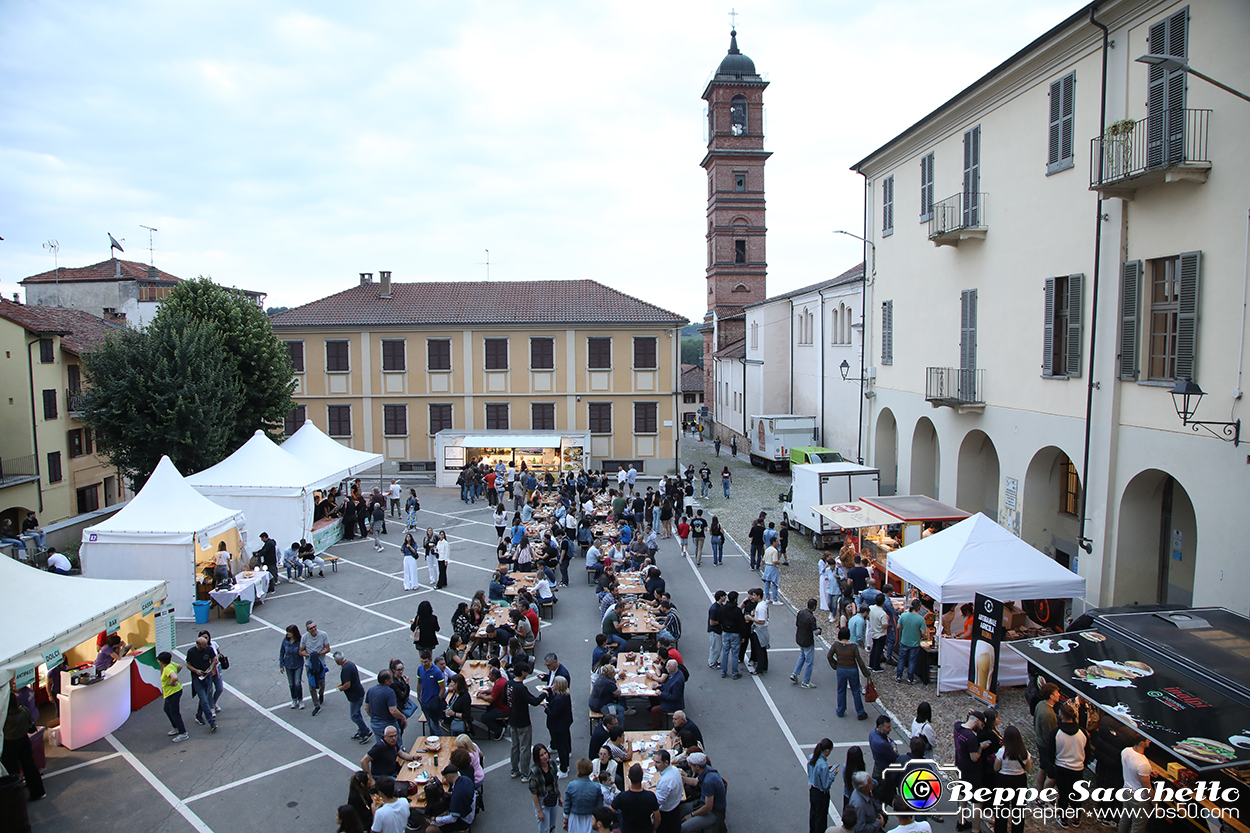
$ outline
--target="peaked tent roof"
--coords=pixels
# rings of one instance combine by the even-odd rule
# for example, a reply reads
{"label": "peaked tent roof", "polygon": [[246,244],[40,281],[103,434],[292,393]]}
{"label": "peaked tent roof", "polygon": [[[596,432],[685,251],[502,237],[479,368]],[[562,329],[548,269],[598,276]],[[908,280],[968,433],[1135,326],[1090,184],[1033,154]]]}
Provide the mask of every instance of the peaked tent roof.
{"label": "peaked tent roof", "polygon": [[260,429],[248,441],[228,457],[210,468],[186,477],[185,481],[195,487],[211,487],[216,494],[253,494],[257,492],[267,492],[297,494],[306,488],[320,486],[334,481],[340,469],[329,464],[317,465],[318,457],[298,457],[275,443]]}
{"label": "peaked tent roof", "polygon": [[243,512],[220,506],[197,492],[178,471],[168,456],[163,456],[140,492],[115,514],[96,525],[83,530],[83,540],[90,542],[100,540],[117,542],[190,543],[199,532],[213,534],[232,525],[243,526],[245,522]]}
{"label": "peaked tent roof", "polygon": [[303,461],[316,461],[317,468],[333,472],[332,476],[321,482],[328,482],[341,479],[380,464],[383,459],[382,455],[348,448],[324,434],[310,421],[306,420],[302,426],[282,444],[281,449]]}
{"label": "peaked tent roof", "polygon": [[158,605],[166,598],[166,583],[158,580],[117,580],[62,576],[38,570],[8,558],[0,558],[0,632],[5,634],[4,646],[0,651],[0,685],[4,685],[24,666],[42,662],[42,652],[56,646],[65,651],[92,638],[104,629],[108,618],[114,616],[124,619],[139,612],[143,601],[151,596]]}
{"label": "peaked tent roof", "polygon": [[942,531],[890,553],[888,560],[888,570],[914,585],[940,603],[956,603],[973,602],[977,592],[1004,601],[1012,600],[1081,598],[1085,594],[1086,580],[1064,567],[982,514],[978,513]]}

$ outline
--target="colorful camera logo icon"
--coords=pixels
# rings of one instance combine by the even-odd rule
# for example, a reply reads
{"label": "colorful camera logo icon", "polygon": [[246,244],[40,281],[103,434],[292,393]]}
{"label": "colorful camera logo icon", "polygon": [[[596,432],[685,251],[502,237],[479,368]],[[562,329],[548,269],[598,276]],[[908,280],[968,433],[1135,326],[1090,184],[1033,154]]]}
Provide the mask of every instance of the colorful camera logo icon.
{"label": "colorful camera logo icon", "polygon": [[[897,794],[912,812],[930,815],[955,815],[958,808],[942,799],[949,794],[949,783],[960,778],[958,767],[943,765],[930,759],[916,759],[901,765],[893,765],[883,770],[883,778],[897,778],[898,787]],[[887,813],[893,812],[887,808]]]}

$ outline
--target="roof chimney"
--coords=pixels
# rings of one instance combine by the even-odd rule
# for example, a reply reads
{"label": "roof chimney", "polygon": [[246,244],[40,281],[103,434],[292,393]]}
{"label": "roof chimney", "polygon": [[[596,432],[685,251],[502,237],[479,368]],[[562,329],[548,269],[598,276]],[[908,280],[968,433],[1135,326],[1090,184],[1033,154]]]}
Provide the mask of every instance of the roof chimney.
{"label": "roof chimney", "polygon": [[115,266],[115,277],[120,279],[121,275],[121,268],[120,261],[114,257],[113,259]]}
{"label": "roof chimney", "polygon": [[388,298],[391,297],[391,271],[379,271],[380,279],[380,297]]}
{"label": "roof chimney", "polygon": [[372,283],[373,273],[363,272],[359,273],[360,279],[360,285],[364,286]]}
{"label": "roof chimney", "polygon": [[157,269],[153,266],[148,266],[147,275],[150,280],[159,280],[159,273]]}

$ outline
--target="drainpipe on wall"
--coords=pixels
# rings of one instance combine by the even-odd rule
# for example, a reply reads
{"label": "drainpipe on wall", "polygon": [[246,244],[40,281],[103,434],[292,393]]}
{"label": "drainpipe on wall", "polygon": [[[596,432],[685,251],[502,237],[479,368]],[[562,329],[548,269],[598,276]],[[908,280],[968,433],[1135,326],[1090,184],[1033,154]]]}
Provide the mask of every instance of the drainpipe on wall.
{"label": "drainpipe on wall", "polygon": [[[1100,291],[1101,251],[1103,216],[1103,200],[1100,194],[1096,202],[1095,235],[1090,332],[1088,355],[1087,388],[1081,492],[1080,518],[1077,544],[1087,553],[1092,553],[1092,540],[1086,537],[1089,464],[1092,424],[1092,400],[1097,383],[1094,375],[1097,343],[1098,305]],[[1106,134],[1107,78],[1110,42],[1108,27],[1095,19],[1095,8],[1090,8],[1089,22],[1102,30],[1102,57],[1099,137]],[[1103,177],[1104,156],[1101,152],[1098,156],[1098,181],[1101,182]]]}
{"label": "drainpipe on wall", "polygon": [[792,298],[789,302],[789,347],[787,352],[789,357],[789,406],[788,413],[794,413],[794,384],[793,379],[794,357],[793,327],[794,319],[794,304]]}
{"label": "drainpipe on wall", "polygon": [[[860,379],[859,414],[857,428],[857,464],[864,465],[863,446],[865,385],[866,369],[865,363],[866,353],[866,326],[867,274],[865,274],[865,282],[861,294],[861,344]],[[870,210],[865,209],[863,221],[863,261],[867,272],[869,220],[872,215]],[[864,180],[864,191],[862,205],[868,206],[869,193],[867,175],[858,170]],[[872,272],[875,276],[875,247]]]}
{"label": "drainpipe on wall", "polygon": [[674,471],[680,475],[681,470],[680,466],[681,414],[684,397],[681,382],[682,377],[681,364],[681,329],[677,327],[676,331],[670,330],[669,334],[673,344],[675,383],[673,387],[678,391],[673,397],[673,417],[674,427],[678,430],[674,430]]}
{"label": "drainpipe on wall", "polygon": [[745,438],[749,438],[747,410],[746,396],[747,386],[747,362],[745,358],[740,360],[743,371],[742,379],[743,381],[743,396],[742,400],[743,404],[742,421],[742,434]]}
{"label": "drainpipe on wall", "polygon": [[818,308],[822,317],[822,338],[820,346],[820,382],[819,391],[820,397],[819,401],[820,415],[820,436],[814,445],[824,446],[826,434],[825,425],[826,404],[825,397],[825,354],[828,343],[825,339],[825,305],[824,290],[818,290],[819,303]]}
{"label": "drainpipe on wall", "polygon": [[42,335],[36,332],[36,340],[28,342],[28,374],[30,391],[32,436],[34,449],[34,470],[36,477],[36,483],[38,495],[38,511],[41,516],[44,509],[42,495],[42,481],[41,476],[35,398],[35,392],[33,376],[33,354],[32,347],[40,342]]}

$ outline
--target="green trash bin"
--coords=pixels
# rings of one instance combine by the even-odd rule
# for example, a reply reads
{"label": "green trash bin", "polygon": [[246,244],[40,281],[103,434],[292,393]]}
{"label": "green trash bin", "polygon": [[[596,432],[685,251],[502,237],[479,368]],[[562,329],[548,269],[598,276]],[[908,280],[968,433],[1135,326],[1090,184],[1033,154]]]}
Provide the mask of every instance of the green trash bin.
{"label": "green trash bin", "polygon": [[234,601],[234,607],[237,623],[242,624],[246,624],[250,622],[250,617],[251,601],[239,598]]}

